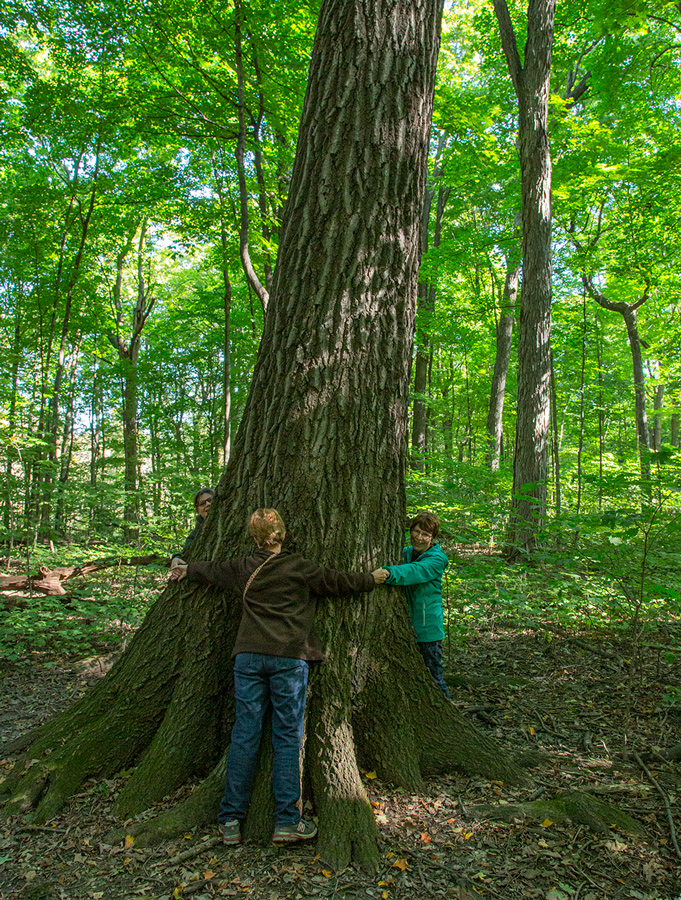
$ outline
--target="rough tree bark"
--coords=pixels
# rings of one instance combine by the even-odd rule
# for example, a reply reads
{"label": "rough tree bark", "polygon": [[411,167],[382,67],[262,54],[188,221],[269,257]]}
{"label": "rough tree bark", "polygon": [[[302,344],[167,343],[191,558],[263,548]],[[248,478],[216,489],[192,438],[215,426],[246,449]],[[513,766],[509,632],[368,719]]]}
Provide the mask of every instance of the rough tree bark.
{"label": "rough tree bark", "polygon": [[[407,447],[408,376],[413,334],[419,259],[419,222],[422,209],[441,11],[439,0],[323,0],[269,310],[246,409],[212,507],[191,555],[195,558],[224,558],[249,548],[244,541],[248,513],[257,505],[277,506],[289,527],[289,537],[305,555],[346,569],[363,570],[399,558],[405,519],[404,479]],[[49,820],[85,779],[137,765],[116,803],[123,818],[141,811],[191,777],[214,771],[174,813],[136,826],[141,839],[162,836],[214,817],[220,790],[220,761],[232,718],[230,655],[241,604],[229,604],[213,589],[184,583],[167,587],[114,669],[69,710],[26,738],[26,764],[17,764],[5,787],[12,792],[9,811],[35,809],[34,821]],[[506,780],[522,779],[522,773],[506,753],[467,722],[435,686],[421,661],[400,592],[378,589],[366,598],[320,604],[318,620],[327,657],[311,678],[305,745],[304,780],[319,815],[319,851],[331,865],[344,866],[351,858],[375,866],[378,854],[374,817],[362,785],[360,766],[375,768],[381,778],[415,791],[425,776],[455,769]],[[272,833],[266,803],[252,803],[244,833],[264,840]],[[255,790],[267,794],[268,775],[263,763]]]}
{"label": "rough tree bark", "polygon": [[518,101],[518,143],[521,173],[523,239],[522,244],[522,278],[518,342],[518,392],[513,486],[508,534],[509,555],[532,551],[546,511],[550,412],[550,344],[552,272],[551,261],[551,162],[548,131],[548,105],[555,11],[555,0],[529,0],[527,12],[527,38],[522,62],[518,50],[515,32],[505,0],[493,0],[500,31],[502,46]]}

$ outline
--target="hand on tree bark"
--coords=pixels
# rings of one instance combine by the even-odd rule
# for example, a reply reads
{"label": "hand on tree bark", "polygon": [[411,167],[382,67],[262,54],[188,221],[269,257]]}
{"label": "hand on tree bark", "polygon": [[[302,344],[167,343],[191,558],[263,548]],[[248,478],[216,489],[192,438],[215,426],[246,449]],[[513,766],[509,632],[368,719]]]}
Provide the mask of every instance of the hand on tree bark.
{"label": "hand on tree bark", "polygon": [[187,573],[187,564],[178,563],[172,566],[169,577],[169,580],[174,581],[178,581],[182,580],[186,577]]}
{"label": "hand on tree bark", "polygon": [[376,584],[383,584],[389,576],[389,572],[383,568],[379,568],[371,573],[373,577]]}

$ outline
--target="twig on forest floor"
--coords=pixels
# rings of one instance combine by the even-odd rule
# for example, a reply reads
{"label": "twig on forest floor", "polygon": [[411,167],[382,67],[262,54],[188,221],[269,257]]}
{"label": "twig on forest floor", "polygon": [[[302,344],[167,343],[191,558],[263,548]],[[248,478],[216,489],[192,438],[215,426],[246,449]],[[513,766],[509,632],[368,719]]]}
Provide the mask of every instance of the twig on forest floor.
{"label": "twig on forest floor", "polygon": [[182,888],[181,895],[183,896],[189,896],[195,893],[206,890],[207,886],[211,883],[210,879],[188,883]]}
{"label": "twig on forest floor", "polygon": [[[544,712],[544,716],[541,715],[537,709],[531,706],[526,707],[536,718],[540,726],[540,729],[561,739],[565,739],[565,734],[555,730],[555,722],[548,712]],[[545,719],[549,719],[553,726],[553,728],[549,727],[545,721]]]}
{"label": "twig on forest floor", "polygon": [[666,794],[644,763],[639,754],[635,751],[634,757],[651,782],[659,792],[664,802],[671,835],[672,842],[675,850],[678,857],[681,858],[681,851],[678,844],[677,837],[669,802]]}
{"label": "twig on forest floor", "polygon": [[417,868],[418,873],[424,888],[426,892],[430,894],[434,894],[434,892],[430,886],[427,883],[424,875],[420,865]]}
{"label": "twig on forest floor", "polygon": [[168,861],[168,865],[177,865],[200,855],[218,845],[222,842],[222,837],[216,837],[203,842],[200,846],[189,849],[181,852],[172,857]]}
{"label": "twig on forest floor", "polygon": [[[600,887],[597,882],[592,879],[590,875],[581,868],[576,866],[572,866],[571,869],[572,870],[579,873],[583,878],[585,878],[588,883],[595,888],[600,889]],[[591,844],[595,843],[592,840],[590,843]]]}
{"label": "twig on forest floor", "polygon": [[44,832],[54,834],[66,834],[68,829],[61,829],[48,826],[29,825],[25,825],[14,829],[17,833],[22,832]]}
{"label": "twig on forest floor", "polygon": [[587,883],[586,881],[583,881],[578,887],[573,897],[573,900],[578,900],[580,894],[582,889]]}

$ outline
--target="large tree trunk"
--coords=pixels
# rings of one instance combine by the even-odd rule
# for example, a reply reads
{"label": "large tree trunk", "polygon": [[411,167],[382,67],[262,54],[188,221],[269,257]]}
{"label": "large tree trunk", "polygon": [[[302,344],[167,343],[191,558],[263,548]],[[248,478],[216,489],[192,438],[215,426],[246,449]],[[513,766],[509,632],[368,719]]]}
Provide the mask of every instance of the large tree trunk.
{"label": "large tree trunk", "polygon": [[551,162],[548,131],[548,105],[555,11],[555,0],[529,0],[527,15],[527,39],[524,51],[524,65],[520,59],[514,30],[505,0],[494,0],[495,12],[499,23],[502,45],[518,101],[518,141],[521,175],[523,237],[522,242],[522,278],[518,342],[518,389],[513,487],[508,535],[510,555],[532,551],[546,511],[550,409],[551,250]]}
{"label": "large tree trunk", "polygon": [[[404,477],[407,446],[408,379],[419,263],[419,221],[423,198],[441,10],[440,0],[327,0],[322,4],[270,305],[246,410],[208,518],[190,553],[194,558],[220,559],[245,550],[246,515],[256,506],[277,506],[289,527],[289,538],[308,556],[350,570],[366,570],[399,558],[405,519]],[[14,811],[37,805],[35,820],[49,819],[85,778],[139,763],[116,803],[124,818],[142,810],[189,778],[219,764],[232,716],[230,653],[240,615],[240,603],[227,603],[218,591],[185,583],[168,587],[111,673],[70,710],[31,736],[27,759],[38,760],[27,772],[19,763],[11,779]],[[380,777],[415,791],[424,775],[457,769],[510,781],[523,776],[506,754],[465,720],[431,681],[416,647],[401,592],[379,589],[362,599],[321,603],[318,614],[326,661],[311,675],[304,776],[319,814],[319,850],[332,865],[341,866],[353,858],[372,865],[379,859],[374,818],[362,785],[360,766],[375,768]],[[165,834],[213,815],[220,789],[219,767],[194,794],[184,811],[143,827],[145,833]],[[265,803],[252,803],[245,834],[266,840],[273,828]],[[255,790],[264,792],[269,776],[263,763]]]}

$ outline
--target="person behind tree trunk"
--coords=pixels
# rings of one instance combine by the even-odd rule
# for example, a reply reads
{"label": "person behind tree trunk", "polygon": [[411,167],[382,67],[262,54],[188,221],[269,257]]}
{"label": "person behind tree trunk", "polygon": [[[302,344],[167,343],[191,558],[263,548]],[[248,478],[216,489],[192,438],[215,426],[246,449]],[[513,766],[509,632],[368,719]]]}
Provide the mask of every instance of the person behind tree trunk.
{"label": "person behind tree trunk", "polygon": [[269,704],[272,709],[273,787],[275,802],[274,843],[285,843],[314,837],[317,831],[315,823],[301,819],[299,810],[300,790],[299,756],[303,730],[309,662],[322,659],[322,647],[314,627],[317,599],[370,591],[386,579],[384,573],[344,573],[316,564],[297,553],[281,550],[286,531],[283,521],[275,509],[257,509],[251,516],[250,531],[258,548],[251,555],[221,562],[196,562],[178,565],[170,574],[172,580],[188,579],[221,587],[242,602],[242,616],[233,650],[236,715],[228,753],[224,795],[217,820],[225,843],[234,844],[241,840],[241,824],[247,814],[264,716]]}
{"label": "person behind tree trunk", "polygon": [[403,549],[404,564],[386,567],[380,570],[387,575],[386,584],[404,585],[412,624],[420,652],[426,665],[438,686],[449,699],[450,695],[442,670],[442,642],[444,638],[442,576],[449,563],[447,555],[435,540],[440,528],[439,518],[434,513],[420,512],[409,522],[411,545]]}
{"label": "person behind tree trunk", "polygon": [[202,488],[195,494],[193,502],[196,516],[194,528],[191,530],[186,539],[181,552],[175,553],[171,556],[171,570],[177,566],[185,563],[184,557],[187,552],[199,533],[211,506],[214,495],[214,491],[209,488]]}

